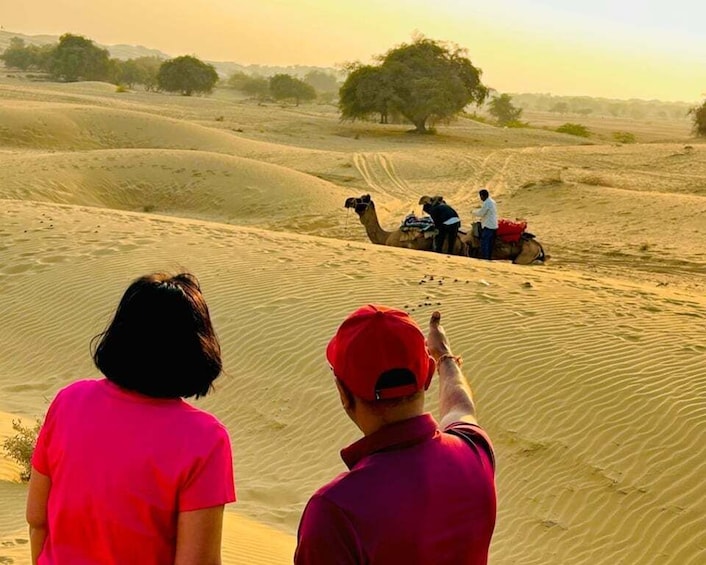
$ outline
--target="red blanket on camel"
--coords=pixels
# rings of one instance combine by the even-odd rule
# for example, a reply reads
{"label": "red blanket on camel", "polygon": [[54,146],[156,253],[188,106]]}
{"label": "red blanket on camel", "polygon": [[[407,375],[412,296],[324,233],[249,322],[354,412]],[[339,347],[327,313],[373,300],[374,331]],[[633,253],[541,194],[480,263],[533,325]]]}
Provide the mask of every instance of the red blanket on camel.
{"label": "red blanket on camel", "polygon": [[519,241],[523,232],[524,232],[527,226],[527,221],[513,221],[501,218],[498,221],[497,237],[506,242],[511,243]]}

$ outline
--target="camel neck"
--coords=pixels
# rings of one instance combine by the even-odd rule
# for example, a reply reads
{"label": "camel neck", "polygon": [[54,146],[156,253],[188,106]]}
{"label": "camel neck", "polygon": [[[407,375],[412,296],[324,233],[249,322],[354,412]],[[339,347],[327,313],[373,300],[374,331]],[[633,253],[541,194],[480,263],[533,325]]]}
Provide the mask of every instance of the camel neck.
{"label": "camel neck", "polygon": [[376,244],[385,244],[390,233],[384,230],[380,225],[374,208],[369,208],[361,218],[361,220],[371,241]]}

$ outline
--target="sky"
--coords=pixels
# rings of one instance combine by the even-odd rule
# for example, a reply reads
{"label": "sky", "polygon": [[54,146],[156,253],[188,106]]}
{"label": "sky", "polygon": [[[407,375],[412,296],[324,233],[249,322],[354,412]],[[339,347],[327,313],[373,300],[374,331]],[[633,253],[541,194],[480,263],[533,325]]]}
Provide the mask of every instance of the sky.
{"label": "sky", "polygon": [[300,65],[331,67],[354,61],[367,62],[419,34],[432,39],[452,42],[468,50],[468,58],[483,71],[484,84],[501,92],[527,92],[695,102],[706,96],[706,44],[703,27],[706,18],[706,3],[702,0],[421,0],[24,0],[0,0],[0,25],[4,30],[28,35],[78,33],[104,45],[129,44],[158,49],[172,56],[191,54],[205,60],[279,66]]}

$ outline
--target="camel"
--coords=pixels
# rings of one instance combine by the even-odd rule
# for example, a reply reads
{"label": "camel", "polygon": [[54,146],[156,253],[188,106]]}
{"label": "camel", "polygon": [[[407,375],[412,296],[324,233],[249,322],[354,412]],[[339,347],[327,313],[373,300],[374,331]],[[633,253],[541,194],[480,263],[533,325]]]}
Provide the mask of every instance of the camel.
{"label": "camel", "polygon": [[[534,235],[526,232],[520,236],[519,242],[506,242],[496,236],[491,256],[491,260],[511,260],[513,264],[524,265],[528,265],[537,262],[544,262],[547,257],[541,244],[536,240]],[[477,226],[468,233],[461,236],[464,242],[467,246],[467,253],[469,257],[480,258],[480,239],[478,235],[474,235],[480,233],[480,222],[476,222]]]}
{"label": "camel", "polygon": [[[364,227],[371,242],[375,244],[427,251],[433,251],[433,236],[418,229],[387,231],[380,226],[375,209],[374,203],[368,193],[360,197],[351,197],[346,199],[344,207],[354,209]],[[491,260],[509,260],[516,264],[525,265],[544,261],[546,257],[541,245],[530,233],[523,233],[519,241],[512,243],[505,242],[496,237]],[[480,257],[480,239],[472,230],[468,233],[460,232],[454,250],[454,255],[459,255],[473,257]],[[436,200],[444,201],[442,196],[424,196],[420,198],[420,204]]]}
{"label": "camel", "polygon": [[[394,231],[386,231],[380,226],[374,203],[368,193],[358,198],[353,197],[347,198],[344,204],[345,208],[353,208],[358,215],[361,222],[365,228],[370,241],[375,244],[418,250],[433,251],[433,244],[435,231],[425,232],[418,228],[398,229]],[[454,247],[454,255],[466,255],[467,245],[462,242],[459,236]]]}
{"label": "camel", "polygon": [[[518,242],[510,242],[504,241],[500,238],[496,238],[491,256],[491,260],[511,260],[514,264],[527,265],[536,262],[544,262],[546,258],[542,245],[536,240],[533,234],[523,232]],[[466,254],[470,257],[480,258],[480,222],[475,222],[470,232],[460,236],[467,248]],[[444,197],[440,195],[430,196],[426,195],[419,198],[419,205],[427,203],[444,202]]]}

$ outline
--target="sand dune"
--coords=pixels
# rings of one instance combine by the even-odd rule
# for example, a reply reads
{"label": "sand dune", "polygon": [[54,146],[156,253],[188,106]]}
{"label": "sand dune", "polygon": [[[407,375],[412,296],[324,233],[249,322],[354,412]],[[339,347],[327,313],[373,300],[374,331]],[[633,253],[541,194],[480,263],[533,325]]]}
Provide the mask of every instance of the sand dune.
{"label": "sand dune", "polygon": [[[686,140],[630,146],[568,144],[549,132],[515,132],[460,123],[427,140],[404,135],[404,126],[351,125],[360,137],[338,135],[345,130],[328,111],[281,109],[262,115],[262,131],[227,132],[213,117],[214,100],[155,96],[153,114],[110,105],[114,95],[95,86],[47,89],[65,96],[86,95],[82,103],[41,101],[34,85],[26,89],[34,114],[16,100],[0,99],[0,114],[8,119],[0,133],[3,180],[0,186],[0,344],[0,440],[11,434],[11,420],[41,417],[56,390],[74,379],[97,376],[88,353],[89,339],[103,328],[126,283],[145,271],[185,267],[199,275],[223,346],[225,369],[214,394],[197,403],[225,421],[233,440],[239,501],[227,509],[223,548],[224,563],[265,565],[291,562],[299,516],[310,493],[344,468],[337,451],[358,436],[340,408],[324,358],[324,346],[346,312],[367,301],[405,308],[423,325],[437,308],[474,387],[481,418],[497,448],[499,512],[490,563],[576,564],[581,563],[698,563],[704,558],[706,495],[701,485],[706,452],[701,441],[705,406],[706,301],[703,291],[706,197],[705,147]],[[522,267],[370,245],[356,216],[342,207],[345,196],[373,195],[383,226],[393,229],[423,193],[443,193],[469,220],[478,187],[486,184],[497,194],[504,216],[524,216],[553,257],[545,266]],[[0,563],[29,562],[23,514],[26,487],[16,482],[17,466],[0,457]],[[23,133],[40,114],[45,123],[32,139]],[[220,101],[225,116],[237,116],[241,103]],[[244,107],[241,123],[254,125],[257,108]],[[435,383],[429,394],[431,411],[437,412]],[[286,122],[298,133],[286,139]]]}
{"label": "sand dune", "polygon": [[338,219],[331,216],[331,209],[341,207],[347,194],[345,190],[327,181],[277,165],[223,154],[194,151],[154,149],[118,149],[84,152],[62,152],[35,154],[30,161],[22,153],[0,155],[0,164],[6,172],[0,192],[0,197],[159,213],[216,220],[227,223],[252,224],[273,229],[320,233],[338,228]]}

